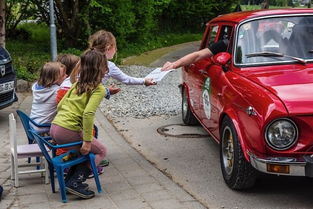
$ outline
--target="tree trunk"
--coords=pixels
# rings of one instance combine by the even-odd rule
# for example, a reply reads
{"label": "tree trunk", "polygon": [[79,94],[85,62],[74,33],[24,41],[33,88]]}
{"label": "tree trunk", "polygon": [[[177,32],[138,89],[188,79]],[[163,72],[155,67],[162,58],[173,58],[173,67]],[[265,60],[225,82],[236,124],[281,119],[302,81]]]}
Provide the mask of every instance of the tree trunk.
{"label": "tree trunk", "polygon": [[5,47],[5,0],[1,0],[0,3],[0,46]]}
{"label": "tree trunk", "polygon": [[67,1],[59,0],[55,0],[56,9],[57,13],[57,20],[59,28],[60,35],[66,40],[64,44],[67,48],[80,47],[87,47],[83,46],[86,42],[90,33],[88,15],[89,17],[89,10],[90,0],[79,0],[81,1],[73,0],[65,0]]}
{"label": "tree trunk", "polygon": [[309,0],[308,3],[308,8],[311,8],[311,0]]}
{"label": "tree trunk", "polygon": [[269,0],[264,0],[261,4],[261,9],[269,9]]}

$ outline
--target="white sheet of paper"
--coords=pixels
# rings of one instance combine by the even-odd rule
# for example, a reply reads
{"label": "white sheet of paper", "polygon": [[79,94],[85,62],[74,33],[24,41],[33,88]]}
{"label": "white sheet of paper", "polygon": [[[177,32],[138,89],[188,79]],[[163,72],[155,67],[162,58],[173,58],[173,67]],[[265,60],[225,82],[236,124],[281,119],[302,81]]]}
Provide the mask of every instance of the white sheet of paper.
{"label": "white sheet of paper", "polygon": [[156,69],[149,73],[145,78],[152,78],[154,82],[158,82],[161,81],[166,74],[172,71],[172,70],[165,71],[161,71],[161,68],[156,68]]}

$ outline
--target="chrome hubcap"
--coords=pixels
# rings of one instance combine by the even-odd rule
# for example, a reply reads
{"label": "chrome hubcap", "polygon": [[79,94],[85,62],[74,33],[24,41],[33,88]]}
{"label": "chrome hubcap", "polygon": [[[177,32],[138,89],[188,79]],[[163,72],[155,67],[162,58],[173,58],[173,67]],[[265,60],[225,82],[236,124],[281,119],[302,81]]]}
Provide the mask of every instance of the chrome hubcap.
{"label": "chrome hubcap", "polygon": [[227,175],[231,175],[232,171],[233,171],[234,161],[234,142],[232,133],[230,128],[228,126],[224,129],[223,133],[222,144],[222,148],[223,164]]}

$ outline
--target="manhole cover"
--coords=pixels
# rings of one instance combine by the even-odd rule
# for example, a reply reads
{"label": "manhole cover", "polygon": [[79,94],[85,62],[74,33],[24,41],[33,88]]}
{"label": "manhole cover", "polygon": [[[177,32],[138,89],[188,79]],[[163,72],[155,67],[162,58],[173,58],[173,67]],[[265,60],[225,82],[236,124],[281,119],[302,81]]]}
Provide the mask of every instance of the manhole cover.
{"label": "manhole cover", "polygon": [[176,137],[183,138],[200,138],[209,137],[209,136],[205,130],[200,126],[189,126],[181,124],[171,124],[169,125],[163,126],[158,128],[157,131],[160,134],[166,136]]}

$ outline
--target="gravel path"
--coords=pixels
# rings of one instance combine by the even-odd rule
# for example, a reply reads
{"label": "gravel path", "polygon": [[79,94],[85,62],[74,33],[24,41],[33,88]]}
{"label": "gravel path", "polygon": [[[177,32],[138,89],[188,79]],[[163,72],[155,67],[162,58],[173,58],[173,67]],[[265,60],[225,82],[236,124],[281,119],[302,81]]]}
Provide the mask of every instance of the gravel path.
{"label": "gravel path", "polygon": [[[108,84],[113,83],[122,89],[118,94],[114,95],[113,94],[109,100],[104,99],[100,107],[101,111],[110,119],[113,119],[122,117],[145,118],[152,116],[171,116],[179,114],[181,110],[181,95],[178,86],[181,82],[181,70],[177,70],[169,73],[156,85],[147,87],[139,85],[126,85],[112,79],[108,80]],[[127,66],[121,67],[121,70],[128,75],[136,77],[144,77],[154,69],[142,66]]]}

